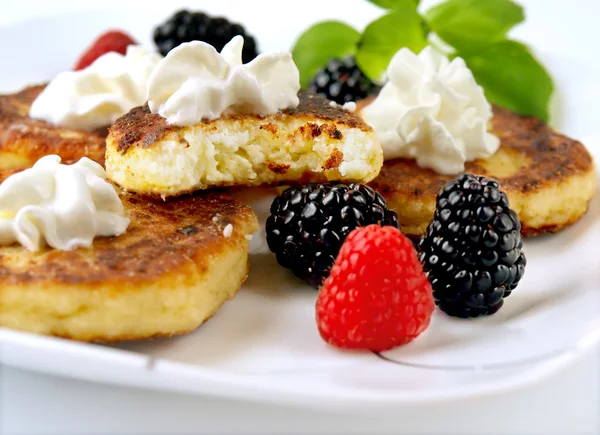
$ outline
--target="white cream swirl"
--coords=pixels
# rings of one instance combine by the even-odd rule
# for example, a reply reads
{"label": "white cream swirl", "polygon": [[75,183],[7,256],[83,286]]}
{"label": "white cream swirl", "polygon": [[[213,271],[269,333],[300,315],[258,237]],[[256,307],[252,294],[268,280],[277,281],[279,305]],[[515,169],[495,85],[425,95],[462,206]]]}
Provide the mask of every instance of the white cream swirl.
{"label": "white cream swirl", "polygon": [[362,115],[375,131],[383,147],[385,159],[404,158],[414,158],[419,166],[432,169],[442,174],[456,174],[464,171],[465,162],[489,157],[499,149],[499,139],[487,130],[492,114],[491,107],[485,98],[483,90],[476,82],[472,73],[462,58],[456,58],[451,62],[428,47],[418,55],[406,48],[401,49],[393,58],[387,69],[388,81],[376,99],[362,111]]}
{"label": "white cream swirl", "polygon": [[183,126],[196,124],[203,120],[213,120],[227,113],[250,113],[264,115],[275,113],[283,109],[297,107],[299,103],[297,94],[300,89],[299,72],[289,52],[282,52],[262,54],[247,64],[242,63],[243,36],[236,36],[223,48],[220,54],[211,45],[197,41],[182,44],[167,54],[156,67],[149,81],[147,98],[151,112],[160,114],[171,124]]}
{"label": "white cream swirl", "polygon": [[35,100],[30,109],[29,116],[35,119],[40,119],[63,127],[90,131],[110,125],[133,108],[146,103],[146,86],[151,73],[162,57],[158,54],[149,52],[141,47],[132,45],[127,48],[126,56],[112,51],[103,55],[83,70],[62,72],[51,81]]}
{"label": "white cream swirl", "polygon": [[96,236],[118,236],[125,232],[129,224],[129,219],[125,217],[124,208],[114,187],[106,181],[106,173],[100,165],[85,157],[73,165],[63,165],[59,156],[51,155],[42,158],[31,168],[11,176],[0,185],[0,245],[19,243],[31,251],[38,251],[47,245],[60,250],[71,250],[81,247],[90,247]]}

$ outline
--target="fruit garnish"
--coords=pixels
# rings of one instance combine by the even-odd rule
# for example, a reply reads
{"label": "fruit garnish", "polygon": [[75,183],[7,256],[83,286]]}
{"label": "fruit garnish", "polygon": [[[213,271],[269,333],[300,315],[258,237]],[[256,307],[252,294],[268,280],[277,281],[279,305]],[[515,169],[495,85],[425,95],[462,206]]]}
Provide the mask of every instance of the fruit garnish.
{"label": "fruit garnish", "polygon": [[136,41],[132,37],[120,30],[111,30],[102,34],[86,49],[77,62],[74,67],[75,71],[83,69],[92,64],[96,59],[105,54],[111,52],[115,52],[125,55],[129,45],[135,45]]}
{"label": "fruit garnish", "polygon": [[275,253],[279,264],[292,270],[295,275],[314,286],[319,286],[328,275],[342,244],[349,233],[357,227],[372,224],[387,225],[399,228],[397,214],[387,208],[387,204],[381,195],[369,187],[358,184],[310,184],[303,187],[290,187],[274,200],[271,206],[271,213],[266,222],[267,242],[271,251]]}
{"label": "fruit garnish", "polygon": [[383,351],[412,341],[428,327],[434,307],[431,286],[422,269],[411,241],[396,228],[390,226],[384,227],[371,225],[354,230],[348,237],[341,249],[329,276],[320,291],[316,305],[316,316],[319,333],[325,341],[337,347]]}
{"label": "fruit garnish", "polygon": [[552,79],[540,62],[534,57],[526,45],[508,38],[507,32],[525,19],[523,8],[511,0],[446,0],[421,14],[417,8],[419,2],[415,0],[369,0],[387,10],[385,14],[371,23],[361,32],[346,24],[338,21],[326,21],[315,24],[299,36],[294,45],[292,53],[301,74],[301,85],[306,87],[319,69],[324,67],[330,59],[355,56],[357,65],[372,82],[379,83],[392,57],[399,49],[406,47],[418,54],[427,44],[451,58],[462,57],[472,71],[476,80],[484,89],[488,101],[522,114],[533,115],[547,121],[549,104],[553,89]]}
{"label": "fruit garnish", "polygon": [[213,17],[201,12],[193,12],[186,10],[180,10],[174,14],[163,23],[155,28],[153,36],[154,41],[158,48],[160,53],[164,56],[174,48],[183,43],[194,41],[203,41],[213,46],[219,52],[234,36],[241,35],[244,39],[244,45],[242,53],[242,63],[247,63],[254,59],[258,54],[255,38],[247,33],[244,27],[239,24],[231,22],[223,17]]}
{"label": "fruit garnish", "polygon": [[436,211],[425,235],[419,243],[420,259],[432,285],[434,298],[441,310],[452,316],[467,318],[496,313],[502,307],[504,299],[516,288],[524,273],[526,259],[522,249],[523,243],[520,231],[521,227],[518,217],[510,207],[506,194],[501,189],[497,181],[471,174],[463,174],[445,184],[437,196]]}
{"label": "fruit garnish", "polygon": [[354,57],[349,56],[343,59],[332,58],[324,68],[319,69],[309,84],[308,89],[325,97],[339,104],[356,101],[363,99],[376,92],[380,88],[366,76],[357,65]]}

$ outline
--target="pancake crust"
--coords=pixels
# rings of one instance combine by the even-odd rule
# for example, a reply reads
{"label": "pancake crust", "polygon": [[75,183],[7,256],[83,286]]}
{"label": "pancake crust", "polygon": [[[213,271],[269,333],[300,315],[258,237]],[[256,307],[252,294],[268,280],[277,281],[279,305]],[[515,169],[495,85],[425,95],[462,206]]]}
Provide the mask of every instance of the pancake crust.
{"label": "pancake crust", "polygon": [[[118,152],[125,154],[132,147],[148,148],[158,141],[170,131],[178,131],[180,127],[167,124],[167,119],[157,114],[152,114],[147,105],[132,110],[126,115],[120,118],[110,129],[112,141]],[[299,94],[300,102],[299,107],[292,109],[287,109],[276,115],[264,116],[253,114],[236,114],[226,115],[227,119],[232,121],[257,122],[268,120],[273,121],[280,121],[289,116],[309,122],[316,119],[333,122],[337,125],[360,129],[368,133],[372,129],[358,116],[337,106],[331,105],[329,101],[324,97],[307,92],[302,90]],[[201,121],[200,124],[208,129],[217,123],[217,119],[212,121]],[[306,133],[314,137],[322,134],[316,129],[310,127]],[[265,124],[264,130],[276,130],[276,126]],[[326,132],[335,139],[336,132]]]}
{"label": "pancake crust", "polygon": [[383,162],[381,148],[373,131],[357,114],[345,110],[321,96],[301,91],[299,106],[273,115],[237,114],[225,115],[213,121],[203,121],[193,126],[181,127],[168,124],[166,119],[157,114],[152,114],[147,105],[132,110],[110,127],[107,142],[106,165],[109,178],[126,190],[158,196],[174,196],[202,189],[240,185],[253,186],[334,180],[369,181],[377,175]]}
{"label": "pancake crust", "polygon": [[[556,232],[580,219],[585,213],[596,189],[597,177],[592,157],[581,143],[556,132],[544,122],[534,117],[519,115],[495,106],[491,131],[501,139],[501,146],[498,152],[489,158],[466,163],[465,171],[483,175],[497,179],[508,196],[511,206],[519,216],[522,223],[522,231],[525,236],[532,236],[548,232]],[[380,191],[399,215],[403,231],[413,237],[424,234],[434,212],[436,195],[446,181],[454,177],[441,175],[431,170],[418,167],[413,159],[397,159],[385,162],[381,172],[370,185]]]}
{"label": "pancake crust", "polygon": [[[224,195],[212,193],[185,197],[165,202],[134,195],[123,194],[122,199],[131,223],[126,233],[120,237],[96,238],[92,248],[72,251],[47,250],[33,254],[19,246],[0,247],[0,326],[80,340],[110,342],[182,334],[193,330],[214,314],[223,303],[233,297],[247,277],[249,240],[245,237],[257,230],[258,223],[251,209]],[[228,223],[233,226],[232,234],[226,238],[222,231]]]}
{"label": "pancake crust", "polygon": [[25,88],[19,92],[9,95],[0,95],[0,170],[15,169],[22,169],[30,167],[40,158],[46,155],[55,154],[61,157],[63,163],[71,164],[86,156],[104,166],[105,143],[106,130],[92,133],[84,131],[63,128],[52,125],[43,121],[31,119],[28,115],[30,106],[46,85],[39,85]]}

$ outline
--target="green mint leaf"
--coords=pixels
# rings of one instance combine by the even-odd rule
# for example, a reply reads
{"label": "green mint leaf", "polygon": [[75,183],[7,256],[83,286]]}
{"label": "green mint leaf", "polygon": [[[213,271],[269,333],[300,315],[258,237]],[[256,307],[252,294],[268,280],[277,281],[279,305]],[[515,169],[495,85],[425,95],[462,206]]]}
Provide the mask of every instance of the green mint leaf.
{"label": "green mint leaf", "polygon": [[343,22],[335,21],[324,21],[314,25],[301,34],[294,44],[292,51],[293,58],[299,70],[301,86],[306,87],[315,74],[318,69],[324,67],[331,58],[337,57],[342,58],[347,55],[354,53],[355,48],[360,38],[360,33],[356,30]]}
{"label": "green mint leaf", "polygon": [[527,115],[533,115],[547,122],[549,116],[548,109],[550,100],[553,90],[553,83],[549,74],[530,52],[526,46],[516,41],[505,40],[493,44],[475,52],[460,52],[456,54],[463,58],[471,70],[477,82],[482,86],[489,101],[516,112]]}
{"label": "green mint leaf", "polygon": [[431,29],[448,43],[458,48],[465,48],[469,49],[504,39],[509,30],[525,18],[523,8],[510,0],[448,0],[430,9],[424,14]]}
{"label": "green mint leaf", "polygon": [[406,47],[417,53],[421,51],[427,44],[425,27],[413,0],[398,1],[394,10],[369,24],[364,31],[356,53],[356,59],[359,67],[371,80],[376,81],[380,80],[394,54],[401,48]]}
{"label": "green mint leaf", "polygon": [[[404,3],[404,1],[402,0],[367,0],[374,4],[382,8],[387,9],[393,9],[400,4]],[[418,6],[420,2],[420,0],[410,0],[416,5],[414,6]]]}

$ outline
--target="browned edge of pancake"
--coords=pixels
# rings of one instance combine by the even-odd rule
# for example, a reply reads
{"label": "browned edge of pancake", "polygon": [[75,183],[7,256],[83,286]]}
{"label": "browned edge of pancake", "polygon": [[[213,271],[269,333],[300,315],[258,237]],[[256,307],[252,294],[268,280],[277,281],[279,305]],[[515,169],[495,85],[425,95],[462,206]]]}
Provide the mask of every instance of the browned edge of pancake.
{"label": "browned edge of pancake", "polygon": [[[483,166],[483,159],[465,163],[465,171],[487,176],[498,180],[504,190],[524,193],[533,192],[572,176],[587,173],[594,168],[593,158],[585,147],[579,142],[556,132],[544,122],[534,117],[516,114],[506,109],[493,106],[492,132],[501,139],[501,148],[509,152],[515,152],[528,158],[530,164],[518,170],[515,175],[504,177],[497,177],[487,171]],[[446,182],[455,177],[442,175],[432,170],[419,167],[413,159],[395,159],[386,161],[379,175],[370,185],[384,194],[400,193],[406,195],[411,195],[416,198],[436,196]]]}
{"label": "browned edge of pancake", "polygon": [[32,166],[35,162],[45,155],[54,154],[59,155],[65,164],[73,164],[84,156],[104,165],[105,141],[108,131],[104,129],[94,132],[66,128],[50,124],[44,121],[33,119],[28,116],[31,105],[46,85],[42,84],[27,87],[14,94],[0,95],[0,154],[13,154],[28,160],[28,166]]}
{"label": "browned edge of pancake", "polygon": [[[587,208],[585,212],[575,218],[563,223],[559,225],[548,225],[536,228],[528,226],[522,224],[520,233],[523,238],[531,238],[541,236],[547,234],[557,233],[574,224],[581,220],[587,213]],[[418,235],[412,234],[405,234],[406,238],[407,237],[416,245],[425,234]]]}
{"label": "browned edge of pancake", "polygon": [[[52,332],[52,336],[65,339],[90,343],[105,344],[110,344],[121,343],[129,341],[144,341],[175,337],[186,335],[191,333],[197,330],[211,320],[227,301],[226,300],[220,305],[215,307],[213,313],[203,320],[201,324],[196,328],[182,329],[172,332],[158,332],[150,336],[146,335],[130,334],[121,334],[108,337],[105,335],[96,335],[82,340],[79,336],[63,333]],[[242,278],[236,287],[241,288],[248,276],[249,268],[247,268],[247,272]]]}
{"label": "browned edge of pancake", "polygon": [[[129,227],[123,235],[115,237],[99,237],[95,239],[91,249],[82,248],[71,251],[47,249],[33,254],[16,245],[0,248],[0,289],[5,285],[15,285],[35,283],[60,283],[66,285],[83,285],[86,290],[113,282],[114,292],[118,292],[122,284],[132,287],[157,280],[193,261],[199,272],[207,269],[212,257],[218,255],[226,249],[237,245],[244,237],[257,229],[256,217],[251,209],[226,195],[211,192],[181,197],[167,201],[154,200],[140,195],[122,194],[121,198],[127,214],[132,219]],[[17,267],[9,261],[15,256],[25,254],[28,264]],[[232,237],[224,237],[223,230],[230,223],[233,227]]]}
{"label": "browned edge of pancake", "polygon": [[[143,192],[129,191],[117,182],[109,179],[110,183],[122,190],[134,195],[139,195],[154,200],[167,201],[188,195],[192,195],[198,192],[216,192],[227,191],[227,189],[239,187],[244,188],[253,188],[257,189],[272,188],[295,186],[302,186],[310,183],[314,184],[330,182],[324,174],[315,172],[305,171],[298,180],[282,180],[269,182],[262,184],[245,185],[232,182],[224,182],[217,185],[211,186],[205,189],[193,188],[186,190],[179,191],[174,194],[164,194],[149,192]],[[354,182],[358,183],[362,181],[349,179],[343,182],[350,183]],[[0,171],[0,182],[2,181],[3,171]],[[8,176],[11,172],[5,171]],[[335,166],[329,169],[336,169]]]}
{"label": "browned edge of pancake", "polygon": [[580,221],[587,213],[589,209],[589,202],[585,212],[578,216],[574,218],[560,224],[546,225],[539,227],[531,227],[526,225],[522,225],[521,229],[521,233],[522,237],[526,238],[535,237],[547,234],[557,233],[574,224]]}

